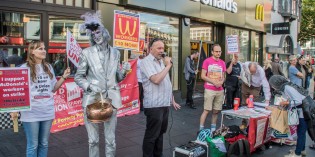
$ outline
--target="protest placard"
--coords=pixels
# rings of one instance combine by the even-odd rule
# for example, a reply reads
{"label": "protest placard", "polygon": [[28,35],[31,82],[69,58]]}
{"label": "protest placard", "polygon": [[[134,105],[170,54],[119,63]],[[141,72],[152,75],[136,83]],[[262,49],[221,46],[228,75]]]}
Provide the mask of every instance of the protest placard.
{"label": "protest placard", "polygon": [[233,54],[240,53],[239,43],[239,39],[237,35],[229,35],[227,36],[226,37],[226,52],[229,54]]}
{"label": "protest placard", "polygon": [[31,109],[30,100],[30,87],[29,89],[30,81],[30,77],[29,68],[0,68],[0,112],[9,112],[24,111],[29,110]]}

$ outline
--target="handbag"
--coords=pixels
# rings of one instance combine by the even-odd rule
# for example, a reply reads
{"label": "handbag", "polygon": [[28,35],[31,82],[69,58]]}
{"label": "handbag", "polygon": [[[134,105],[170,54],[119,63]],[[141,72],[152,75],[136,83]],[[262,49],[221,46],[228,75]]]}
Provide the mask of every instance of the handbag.
{"label": "handbag", "polygon": [[288,125],[288,113],[287,111],[283,109],[279,109],[278,107],[274,108],[273,108],[271,113],[270,120],[270,127],[282,133],[287,133],[289,128]]}
{"label": "handbag", "polygon": [[294,107],[288,110],[288,125],[290,126],[294,125],[298,125],[299,123],[299,116],[297,110],[297,109],[298,108]]}

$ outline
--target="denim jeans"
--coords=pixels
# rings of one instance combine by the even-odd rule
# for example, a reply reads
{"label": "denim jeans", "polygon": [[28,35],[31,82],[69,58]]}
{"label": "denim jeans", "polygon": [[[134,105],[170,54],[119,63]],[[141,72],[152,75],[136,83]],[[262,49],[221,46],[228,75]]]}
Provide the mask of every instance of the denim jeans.
{"label": "denim jeans", "polygon": [[47,121],[27,122],[23,122],[23,125],[26,136],[27,142],[26,153],[26,157],[47,157],[48,149],[48,143],[50,132],[51,127],[52,123],[53,120],[47,120]]}
{"label": "denim jeans", "polygon": [[[117,124],[117,109],[113,109],[113,113],[109,121],[105,122],[104,121],[104,126],[105,146],[105,151],[106,157],[115,157],[116,149],[115,132]],[[98,157],[100,156],[99,147],[99,124],[89,122],[87,118],[86,112],[86,108],[84,108],[84,121],[86,129],[88,134],[89,152],[89,157]]]}
{"label": "denim jeans", "polygon": [[299,118],[299,124],[297,128],[297,143],[295,153],[297,155],[301,155],[301,151],[304,151],[305,150],[306,136],[307,125],[304,119],[305,118]]}

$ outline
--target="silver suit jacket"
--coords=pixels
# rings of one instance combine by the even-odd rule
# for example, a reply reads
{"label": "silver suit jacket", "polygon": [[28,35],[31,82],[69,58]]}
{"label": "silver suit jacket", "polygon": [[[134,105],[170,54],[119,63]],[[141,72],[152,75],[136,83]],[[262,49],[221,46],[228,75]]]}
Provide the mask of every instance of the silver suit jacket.
{"label": "silver suit jacket", "polygon": [[[82,102],[82,106],[85,107],[91,104],[100,99],[100,94],[98,93],[86,91],[90,84],[95,85],[99,87],[104,91],[108,91],[108,96],[112,101],[112,105],[117,109],[122,106],[121,100],[120,89],[118,82],[122,81],[125,77],[125,75],[122,71],[120,67],[120,52],[116,49],[112,48],[109,44],[106,49],[107,50],[99,51],[100,47],[99,45],[94,45],[83,50],[80,56],[79,65],[74,79],[77,85],[81,87],[84,91]],[[102,63],[102,62],[99,56],[103,53],[109,53],[109,59]],[[106,95],[106,92],[103,93],[104,99]]]}

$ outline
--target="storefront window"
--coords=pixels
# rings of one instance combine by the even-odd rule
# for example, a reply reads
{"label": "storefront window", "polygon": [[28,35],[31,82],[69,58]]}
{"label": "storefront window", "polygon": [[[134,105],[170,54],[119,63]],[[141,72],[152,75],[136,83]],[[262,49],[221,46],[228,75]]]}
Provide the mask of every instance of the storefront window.
{"label": "storefront window", "polygon": [[27,47],[28,43],[34,40],[40,40],[40,16],[35,14],[27,14],[11,12],[0,12],[0,67],[18,66],[23,63],[26,59]]}
{"label": "storefront window", "polygon": [[[87,37],[85,33],[80,33],[79,29],[81,25],[82,25],[84,21],[82,19],[65,17],[55,16],[49,16],[49,41],[48,52],[51,56],[54,69],[57,76],[63,74],[58,72],[63,70],[66,66],[66,40],[67,30],[69,30],[73,35],[79,44],[82,49],[88,47],[89,47],[89,43],[88,36]],[[70,62],[69,61],[69,65],[71,69],[71,74],[74,75],[76,71],[76,69],[74,65]],[[57,60],[63,60],[63,65],[54,66],[55,64],[60,62]],[[57,67],[63,67],[62,69],[61,69]]]}
{"label": "storefront window", "polygon": [[[44,2],[48,3],[52,3],[60,5],[73,6],[78,7],[91,8],[91,0],[65,0],[67,1],[61,0],[47,0]],[[39,3],[39,0],[38,1]]]}
{"label": "storefront window", "polygon": [[67,0],[66,3],[66,5],[71,6],[73,6],[73,0]]}
{"label": "storefront window", "polygon": [[285,54],[293,54],[293,42],[291,37],[290,36],[286,36],[283,44],[283,50]]}
{"label": "storefront window", "polygon": [[[165,46],[165,52],[166,52],[168,56],[172,57],[173,61],[173,66],[171,74],[171,78],[173,83],[173,90],[178,90],[179,85],[179,81],[178,80],[180,72],[178,72],[179,61],[178,50],[179,24],[179,20],[180,19],[171,17],[152,14],[135,11],[129,11],[131,12],[140,14],[140,24],[141,22],[140,31],[140,38],[144,40],[145,42],[146,47],[153,38],[160,38],[164,40]],[[145,51],[147,51],[146,49],[145,47]]]}
{"label": "storefront window", "polygon": [[201,41],[199,40],[206,41],[213,41],[212,38],[213,40],[212,36],[213,37],[212,33],[213,27],[210,25],[205,24],[192,21],[190,28],[190,40],[196,40]]}
{"label": "storefront window", "polygon": [[[239,29],[228,27],[226,27],[226,35],[238,35],[239,39],[240,50],[239,59],[240,62],[244,62],[249,60],[248,56],[249,52],[249,31]],[[229,58],[230,57],[226,57],[226,62]],[[228,54],[225,55],[228,56]]]}

